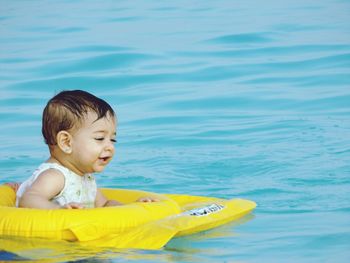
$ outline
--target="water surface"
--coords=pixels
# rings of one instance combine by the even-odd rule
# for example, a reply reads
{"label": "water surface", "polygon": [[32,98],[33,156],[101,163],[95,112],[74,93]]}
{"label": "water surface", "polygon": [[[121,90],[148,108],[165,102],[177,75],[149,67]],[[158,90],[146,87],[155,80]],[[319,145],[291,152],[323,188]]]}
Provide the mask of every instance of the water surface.
{"label": "water surface", "polygon": [[[48,244],[38,240],[25,241],[41,245],[41,249],[24,251],[16,256],[1,251],[0,259],[28,259],[60,261],[79,260],[112,262],[346,262],[350,255],[350,43],[350,4],[346,1],[258,1],[102,1],[1,1],[0,8],[0,182],[24,180],[49,154],[40,134],[42,110],[48,99],[62,89],[85,89],[105,99],[117,110],[119,122],[116,158],[105,171],[97,176],[100,186],[117,187],[228,198],[240,197],[257,201],[258,207],[252,216],[207,232],[172,240],[164,249],[156,251],[110,249],[96,252],[62,242],[60,251],[50,250]],[[0,237],[3,242],[9,238]]]}

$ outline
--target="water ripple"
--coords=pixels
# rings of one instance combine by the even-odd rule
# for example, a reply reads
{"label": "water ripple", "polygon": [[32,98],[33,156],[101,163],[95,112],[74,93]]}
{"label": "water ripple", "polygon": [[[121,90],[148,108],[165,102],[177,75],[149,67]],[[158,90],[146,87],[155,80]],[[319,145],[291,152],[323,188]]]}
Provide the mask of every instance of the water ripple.
{"label": "water ripple", "polygon": [[40,74],[49,75],[65,74],[66,73],[94,72],[106,70],[110,71],[119,68],[125,68],[142,62],[156,58],[156,56],[136,53],[112,53],[103,55],[90,57],[86,58],[82,58],[78,60],[54,62],[35,69],[35,71],[39,70]]}
{"label": "water ripple", "polygon": [[272,37],[267,36],[272,34],[270,33],[245,33],[243,34],[237,34],[225,35],[206,40],[205,42],[219,43],[235,45],[233,44],[258,44],[263,43],[270,42],[274,41]]}
{"label": "water ripple", "polygon": [[323,52],[327,53],[334,54],[339,52],[350,51],[350,45],[341,44],[343,45],[337,44],[320,44],[318,45],[304,45],[284,46],[280,46],[257,48],[244,48],[229,50],[225,50],[219,49],[215,51],[210,50],[206,51],[199,51],[176,52],[175,55],[179,56],[183,56],[193,58],[193,57],[202,59],[208,57],[217,57],[230,59],[235,58],[253,58],[270,56],[274,57],[283,58],[290,56],[295,58],[295,55],[302,56],[308,56],[316,54]]}
{"label": "water ripple", "polygon": [[[350,91],[350,51],[348,1],[270,1],[252,3],[245,1],[175,1],[169,2],[151,1],[76,1],[21,1],[1,1],[0,66],[0,133],[1,149],[0,154],[1,182],[24,179],[49,155],[40,135],[41,112],[48,98],[62,89],[84,89],[106,99],[118,112],[118,141],[115,159],[102,174],[95,175],[103,186],[232,198],[236,197],[252,199],[258,203],[254,220],[239,226],[228,225],[225,229],[217,229],[210,233],[225,235],[210,239],[202,235],[188,237],[185,246],[194,247],[197,261],[211,262],[224,261],[270,262],[279,259],[289,262],[346,262],[342,257],[349,258],[349,235],[339,238],[345,229],[349,229],[350,175]],[[192,249],[181,251],[182,238],[177,240],[173,250],[152,254],[152,262],[169,261],[189,261]],[[147,253],[132,250],[125,258],[136,256],[140,261],[147,260]],[[105,257],[120,257],[119,250]]]}
{"label": "water ripple", "polygon": [[71,53],[75,54],[80,53],[91,52],[104,53],[104,52],[108,53],[126,51],[130,50],[130,48],[126,47],[107,45],[85,45],[83,46],[77,46],[68,48],[64,48],[52,50],[51,49],[50,53],[55,54],[71,54]]}

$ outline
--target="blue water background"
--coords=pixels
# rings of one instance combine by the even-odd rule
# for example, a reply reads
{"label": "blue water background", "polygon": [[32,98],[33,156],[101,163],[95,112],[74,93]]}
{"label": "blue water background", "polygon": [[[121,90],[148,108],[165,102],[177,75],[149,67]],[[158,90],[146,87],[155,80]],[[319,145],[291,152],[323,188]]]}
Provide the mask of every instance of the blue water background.
{"label": "blue water background", "polygon": [[[127,250],[108,250],[95,255],[80,256],[74,246],[63,244],[60,252],[41,250],[23,252],[17,257],[57,260],[68,255],[74,260],[92,257],[91,261],[112,262],[136,261],[141,262],[347,262],[350,257],[350,7],[350,1],[323,0],[263,1],[45,1],[9,1],[0,0],[0,182],[24,180],[49,155],[41,136],[41,112],[48,99],[62,89],[84,89],[104,98],[116,109],[118,116],[118,140],[116,157],[107,169],[96,177],[100,186],[130,188],[169,193],[180,193],[228,198],[240,197],[256,201],[258,206],[253,215],[242,220],[204,233],[172,240],[164,249],[157,251]],[[2,253],[2,260],[10,256]]]}

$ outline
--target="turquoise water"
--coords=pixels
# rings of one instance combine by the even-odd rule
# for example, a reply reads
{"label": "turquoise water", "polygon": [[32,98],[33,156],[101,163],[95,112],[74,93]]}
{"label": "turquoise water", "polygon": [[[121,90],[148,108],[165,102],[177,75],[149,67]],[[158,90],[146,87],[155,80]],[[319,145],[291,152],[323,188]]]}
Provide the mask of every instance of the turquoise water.
{"label": "turquoise water", "polygon": [[[350,2],[337,0],[299,1],[149,1],[2,1],[0,6],[0,182],[24,180],[48,155],[41,136],[41,112],[48,99],[61,89],[84,89],[104,98],[115,107],[119,120],[117,152],[115,159],[105,171],[97,176],[100,186],[130,188],[169,193],[181,193],[229,198],[238,197],[254,200],[258,205],[252,216],[207,232],[172,240],[164,249],[156,251],[107,249],[98,253],[86,251],[72,244],[62,243],[60,251],[46,250],[47,243],[35,240],[40,248],[17,255],[28,259],[62,261],[65,255],[77,260],[111,262],[347,262],[350,254]],[[0,259],[17,259],[14,255],[1,252]],[[0,247],[5,238],[0,236]]]}

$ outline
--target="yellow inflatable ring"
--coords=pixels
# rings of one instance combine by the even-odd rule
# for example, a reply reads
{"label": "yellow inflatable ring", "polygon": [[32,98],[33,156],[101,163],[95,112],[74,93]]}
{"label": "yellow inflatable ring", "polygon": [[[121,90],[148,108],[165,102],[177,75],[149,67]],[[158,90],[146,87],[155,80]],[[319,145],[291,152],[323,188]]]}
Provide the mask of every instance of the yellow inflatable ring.
{"label": "yellow inflatable ring", "polygon": [[[159,248],[165,245],[172,237],[190,234],[209,229],[223,224],[243,216],[255,208],[256,204],[250,200],[236,199],[228,200],[215,198],[172,194],[159,194],[135,190],[115,189],[102,189],[103,193],[110,199],[115,199],[126,204],[122,206],[86,209],[69,209],[48,210],[21,208],[14,207],[15,199],[15,193],[9,186],[3,185],[0,188],[0,235],[33,238],[46,238],[59,240],[78,241],[88,245],[136,248]],[[134,201],[143,196],[149,196],[159,199],[159,202],[145,203]]]}

